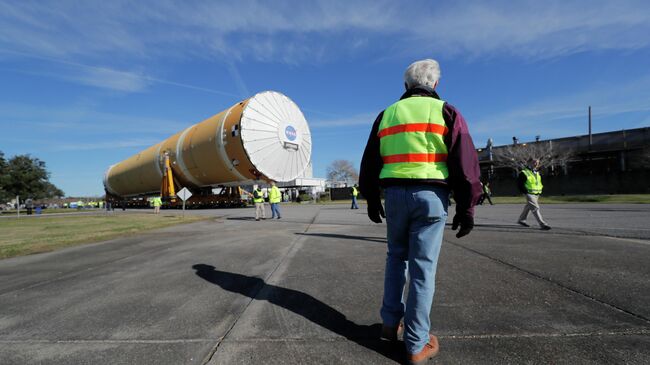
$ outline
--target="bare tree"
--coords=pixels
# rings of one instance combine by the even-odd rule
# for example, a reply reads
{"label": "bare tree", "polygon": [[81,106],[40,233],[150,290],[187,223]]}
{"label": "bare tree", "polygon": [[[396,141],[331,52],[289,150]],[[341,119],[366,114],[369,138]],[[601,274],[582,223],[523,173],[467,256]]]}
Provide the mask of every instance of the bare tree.
{"label": "bare tree", "polygon": [[497,166],[509,167],[517,171],[519,171],[525,167],[530,160],[540,160],[540,168],[549,168],[555,166],[566,168],[566,164],[574,154],[572,150],[553,148],[552,141],[546,142],[539,142],[524,144],[509,145],[500,147],[493,150],[494,161]]}
{"label": "bare tree", "polygon": [[351,161],[345,160],[334,160],[327,168],[327,177],[329,181],[336,182],[340,182],[353,183],[358,181],[359,174]]}

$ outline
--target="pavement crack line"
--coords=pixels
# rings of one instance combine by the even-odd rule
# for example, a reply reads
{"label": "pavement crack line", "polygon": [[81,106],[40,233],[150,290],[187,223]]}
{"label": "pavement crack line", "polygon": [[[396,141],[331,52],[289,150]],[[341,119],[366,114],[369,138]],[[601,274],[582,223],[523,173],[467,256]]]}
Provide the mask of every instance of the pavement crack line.
{"label": "pavement crack line", "polygon": [[[499,334],[495,333],[458,335],[448,334],[447,335],[441,334],[436,335],[439,339],[456,340],[491,339],[507,339],[530,338],[582,338],[612,336],[641,336],[650,335],[650,330],[639,329],[637,330],[609,331],[579,332],[559,333],[534,333],[512,334]],[[321,343],[324,342],[349,342],[350,340],[342,336],[337,337],[315,338],[293,338],[289,337],[281,338],[255,338],[237,339],[237,343],[263,343],[286,342],[304,343],[315,342]],[[355,340],[364,341],[375,341],[375,338],[358,338]]]}
{"label": "pavement crack line", "polygon": [[581,291],[565,285],[559,282],[543,276],[510,263],[483,253],[460,244],[452,242],[446,239],[445,242],[454,246],[468,251],[511,268],[540,280],[550,283],[568,292],[582,296],[595,302],[639,319],[644,321],[650,324],[650,319],[642,315],[635,313],[611,303],[606,302]]}
{"label": "pavement crack line", "polygon": [[[212,359],[218,350],[220,346],[225,340],[246,312],[252,303],[257,299],[259,295],[269,283],[273,283],[273,278],[279,268],[288,264],[289,259],[292,258],[299,249],[302,242],[308,238],[308,236],[300,236],[293,239],[287,250],[278,263],[264,279],[264,284],[254,293],[253,298],[249,300],[242,311],[240,312],[222,338],[220,338],[216,344],[206,356],[201,364],[204,365],[208,364]],[[316,213],[302,233],[307,233],[316,220],[320,212],[320,207]]]}

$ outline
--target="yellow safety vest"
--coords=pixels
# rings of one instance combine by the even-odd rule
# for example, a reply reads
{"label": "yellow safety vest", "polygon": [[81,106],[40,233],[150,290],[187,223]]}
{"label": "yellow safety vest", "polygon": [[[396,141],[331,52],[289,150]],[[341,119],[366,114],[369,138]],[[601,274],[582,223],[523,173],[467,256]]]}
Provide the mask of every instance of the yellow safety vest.
{"label": "yellow safety vest", "polygon": [[273,185],[269,193],[269,203],[280,203],[281,199],[281,194],[278,187]]}
{"label": "yellow safety vest", "polygon": [[262,193],[261,189],[256,189],[258,190],[253,191],[258,193],[258,198],[255,198],[254,194],[253,196],[253,202],[256,203],[263,203],[264,201],[263,193]]}
{"label": "yellow safety vest", "polygon": [[438,179],[443,180],[448,177],[448,170],[446,162],[448,153],[444,138],[448,131],[443,115],[444,101],[429,97],[411,97],[401,100],[388,107],[384,112],[377,132],[380,139],[380,152],[383,162],[383,167],[380,173],[380,178],[425,179]]}
{"label": "yellow safety vest", "polygon": [[542,193],[542,189],[543,187],[541,179],[541,176],[538,171],[534,172],[526,167],[522,172],[525,174],[526,178],[525,187],[530,194],[536,194],[538,195]]}

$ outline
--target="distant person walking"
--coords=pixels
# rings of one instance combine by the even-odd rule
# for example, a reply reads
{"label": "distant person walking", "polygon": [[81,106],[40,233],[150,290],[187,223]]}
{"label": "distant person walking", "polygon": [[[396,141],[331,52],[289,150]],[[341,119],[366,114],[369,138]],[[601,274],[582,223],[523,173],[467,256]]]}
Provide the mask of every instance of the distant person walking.
{"label": "distant person walking", "polygon": [[357,202],[358,190],[358,185],[356,184],[351,188],[351,192],[352,200],[351,209],[359,209]]}
{"label": "distant person walking", "polygon": [[541,176],[538,170],[540,164],[538,159],[530,159],[527,164],[520,173],[517,181],[519,190],[525,195],[527,201],[517,223],[525,227],[530,227],[527,221],[528,213],[531,212],[536,219],[542,230],[550,230],[551,228],[543,219],[540,209],[538,199],[542,192],[542,188],[543,188]]}
{"label": "distant person walking", "polygon": [[484,182],[486,183],[481,183],[482,190],[482,194],[478,201],[477,205],[482,205],[485,200],[487,199],[490,205],[494,205],[491,199],[491,191],[489,186],[489,182]]}
{"label": "distant person walking", "polygon": [[159,197],[155,197],[152,199],[152,203],[154,208],[154,214],[158,214],[160,213],[160,209],[162,205],[162,199]]}
{"label": "distant person walking", "polygon": [[253,201],[255,205],[256,210],[255,213],[255,220],[258,221],[261,219],[265,219],[265,215],[264,198],[263,193],[260,187],[258,185],[253,191]]}
{"label": "distant person walking", "polygon": [[274,218],[281,219],[280,209],[279,208],[279,204],[282,200],[280,191],[275,182],[271,182],[272,186],[269,193],[269,202],[271,206],[272,214],[272,219]]}
{"label": "distant person walking", "polygon": [[[460,238],[470,233],[474,226],[474,206],[481,193],[479,179],[480,173],[476,151],[465,120],[457,109],[441,100],[435,90],[440,76],[439,62],[429,59],[413,63],[407,69],[404,76],[406,91],[400,99],[382,112],[374,122],[362,160],[359,185],[360,189],[368,204],[368,216],[373,222],[381,223],[381,217],[386,217],[388,249],[385,271],[383,303],[380,311],[383,322],[381,337],[395,341],[403,330],[408,364],[421,364],[437,354],[439,349],[437,337],[430,333],[430,314],[435,286],[435,276],[445,225],[450,190],[454,192],[456,203],[456,213],[453,219],[452,229],[460,228],[456,236]],[[384,188],[386,209],[385,214],[380,199],[380,185]],[[408,298],[403,297],[408,270],[409,279]]]}

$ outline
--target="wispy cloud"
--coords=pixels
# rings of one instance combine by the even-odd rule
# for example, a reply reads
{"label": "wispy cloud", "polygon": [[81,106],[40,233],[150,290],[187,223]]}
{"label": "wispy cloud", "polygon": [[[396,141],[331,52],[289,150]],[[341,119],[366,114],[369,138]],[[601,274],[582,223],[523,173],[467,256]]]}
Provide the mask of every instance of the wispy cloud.
{"label": "wispy cloud", "polygon": [[[0,122],[11,124],[14,130],[31,131],[35,133],[66,133],[83,134],[87,136],[93,136],[118,133],[129,134],[146,133],[160,135],[166,135],[177,132],[189,124],[179,121],[128,114],[112,113],[95,110],[92,106],[79,105],[67,106],[55,106],[22,104],[0,103]],[[7,134],[0,134],[1,137]],[[9,126],[1,126],[5,128]]]}
{"label": "wispy cloud", "polygon": [[229,72],[233,79],[240,93],[240,97],[245,98],[249,97],[251,94],[248,88],[235,63],[231,61],[228,61],[227,65]]}
{"label": "wispy cloud", "polygon": [[375,110],[375,112],[371,112],[361,113],[350,116],[345,116],[337,118],[325,119],[318,119],[310,123],[310,127],[315,128],[327,128],[357,126],[372,126],[373,123],[378,114]]}
{"label": "wispy cloud", "polygon": [[132,92],[142,91],[147,87],[148,83],[146,79],[140,75],[131,72],[127,72],[108,69],[89,69],[70,77],[72,79],[87,85],[121,91]]}
{"label": "wispy cloud", "polygon": [[416,33],[412,41],[421,45],[432,44],[431,48],[423,47],[425,52],[436,51],[454,55],[460,54],[475,56],[512,55],[535,59],[546,59],[579,52],[610,49],[627,50],[646,48],[650,45],[650,38],[640,35],[650,33],[650,14],[647,10],[647,2],[634,0],[614,2],[608,1],[543,1],[492,1],[488,3],[480,1],[457,2],[450,6],[440,7],[441,11],[436,12],[434,19],[436,26],[433,32],[425,27],[415,27]]}
{"label": "wispy cloud", "polygon": [[[471,122],[470,128],[472,133],[485,138],[490,137],[500,137],[501,142],[507,142],[507,138],[513,134],[540,135],[547,137],[559,137],[577,133],[584,134],[588,111],[588,106],[593,106],[592,115],[594,120],[609,119],[609,131],[617,128],[616,121],[626,114],[633,113],[646,113],[650,111],[650,75],[646,75],[627,83],[610,87],[596,87],[592,85],[588,89],[570,94],[564,94],[484,117],[480,117]],[[648,125],[641,123],[639,127]]]}
{"label": "wispy cloud", "polygon": [[235,97],[240,97],[240,95],[224,91],[208,88],[172,81],[150,76],[142,72],[117,70],[112,68],[89,65],[71,61],[10,50],[0,49],[0,55],[11,55],[41,60],[62,65],[64,67],[58,72],[51,72],[24,70],[17,69],[12,71],[30,74],[44,76],[77,82],[83,84],[113,90],[131,92],[142,91],[149,85],[154,83],[178,87],[221,95]]}
{"label": "wispy cloud", "polygon": [[150,60],[162,55],[173,58],[204,57],[237,60],[252,58],[264,61],[276,61],[292,63],[343,57],[366,50],[377,49],[414,56],[425,54],[488,56],[506,54],[535,59],[555,57],[578,52],[608,49],[627,50],[647,48],[650,44],[650,13],[644,0],[611,1],[597,0],[586,2],[557,0],[539,1],[435,1],[415,1],[400,3],[385,0],[296,2],[292,1],[260,1],[246,0],[235,2],[196,1],[191,4],[170,0],[128,3],[59,1],[46,6],[36,1],[0,1],[0,47],[26,52],[59,57],[83,57],[96,61],[110,54],[115,60],[136,59]]}
{"label": "wispy cloud", "polygon": [[60,141],[49,148],[52,151],[87,151],[92,150],[115,149],[142,147],[149,147],[161,141],[149,138],[148,138],[146,139],[134,139],[120,140],[122,139],[108,141],[104,140],[93,142],[81,142],[72,140]]}

